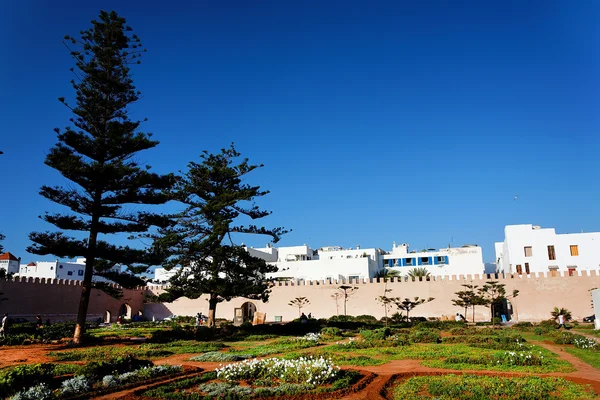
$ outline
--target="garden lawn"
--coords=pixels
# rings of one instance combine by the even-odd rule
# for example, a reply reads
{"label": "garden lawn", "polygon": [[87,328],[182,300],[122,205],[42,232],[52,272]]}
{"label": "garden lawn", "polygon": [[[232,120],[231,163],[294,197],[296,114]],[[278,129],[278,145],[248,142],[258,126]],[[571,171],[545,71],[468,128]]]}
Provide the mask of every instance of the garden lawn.
{"label": "garden lawn", "polygon": [[438,368],[503,371],[526,372],[571,372],[575,370],[571,364],[564,360],[559,359],[555,354],[546,349],[536,346],[534,351],[544,357],[541,365],[517,365],[504,357],[506,350],[497,350],[474,347],[463,344],[413,344],[413,345],[393,347],[378,347],[362,349],[348,349],[341,345],[328,346],[320,351],[334,358],[337,353],[352,352],[354,356],[367,356],[379,360],[386,361],[408,359],[418,359],[423,360],[422,365]]}
{"label": "garden lawn", "polygon": [[161,344],[148,344],[121,346],[110,346],[94,347],[48,353],[48,355],[58,361],[96,361],[100,359],[106,359],[125,356],[132,355],[138,358],[151,359],[163,358],[175,354],[186,354],[201,353],[219,350],[226,346],[223,343],[187,341],[178,341]]}
{"label": "garden lawn", "polygon": [[570,346],[564,346],[564,350],[570,354],[580,359],[584,362],[588,364],[597,369],[600,369],[600,351],[596,351],[585,349],[580,349],[576,347]]}
{"label": "garden lawn", "polygon": [[576,384],[561,378],[518,377],[514,378],[451,374],[440,376],[424,376],[414,377],[398,384],[393,391],[394,399],[401,400],[437,399],[442,400],[516,399],[521,400],[553,399],[576,400],[596,399],[595,394],[589,386]]}

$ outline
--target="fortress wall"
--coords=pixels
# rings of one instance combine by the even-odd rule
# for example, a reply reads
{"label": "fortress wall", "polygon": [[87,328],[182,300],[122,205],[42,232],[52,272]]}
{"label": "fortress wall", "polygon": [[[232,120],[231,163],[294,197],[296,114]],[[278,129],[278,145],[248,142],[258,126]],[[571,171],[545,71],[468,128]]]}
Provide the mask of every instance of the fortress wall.
{"label": "fortress wall", "polygon": [[[384,316],[384,308],[375,298],[385,294],[389,297],[412,298],[416,296],[422,298],[435,297],[434,301],[419,306],[411,312],[411,316],[438,317],[446,316],[452,318],[457,312],[464,313],[464,309],[452,306],[452,299],[456,298],[455,292],[465,289],[462,284],[473,284],[481,287],[488,281],[493,280],[505,284],[507,293],[511,294],[513,290],[519,290],[519,296],[510,300],[513,307],[513,319],[517,321],[541,321],[550,317],[550,312],[555,306],[569,309],[576,320],[592,314],[590,289],[600,287],[600,273],[596,271],[580,271],[580,275],[568,276],[567,273],[553,277],[543,273],[530,275],[484,276],[477,275],[432,277],[429,281],[418,281],[390,279],[387,283],[375,280],[366,280],[349,283],[344,282],[304,281],[278,282],[272,289],[270,299],[267,303],[241,298],[237,298],[217,304],[217,318],[233,319],[234,309],[249,301],[256,305],[257,311],[267,313],[266,321],[273,322],[276,316],[281,316],[284,322],[298,317],[298,309],[289,305],[290,301],[297,297],[307,297],[311,303],[301,311],[319,318],[324,318],[343,313],[344,301],[339,298],[337,303],[331,296],[338,291],[341,284],[359,288],[347,300],[347,315],[355,315],[367,314],[380,318]],[[208,313],[207,295],[194,300],[183,298],[172,303],[156,304],[146,304],[145,315],[161,318],[171,314],[180,315],[194,315],[198,312]],[[490,320],[489,308],[478,306],[475,311],[476,321]],[[160,287],[146,288],[152,294],[159,294],[165,289]],[[470,309],[466,318],[472,319]],[[391,313],[398,311],[393,307]]]}
{"label": "fortress wall", "polygon": [[[8,313],[12,317],[25,317],[31,321],[35,320],[35,315],[40,314],[43,320],[49,319],[53,321],[67,321],[76,319],[81,292],[81,281],[56,279],[34,278],[16,278],[12,281],[0,281],[0,298],[8,299],[0,302],[0,313]],[[115,299],[100,291],[93,289],[91,293],[88,314],[88,320],[100,318],[104,319],[105,312],[109,310],[113,323],[117,319],[120,307],[125,303],[131,306],[132,316],[143,310],[144,291],[140,289],[134,290],[123,290],[123,298],[119,300]]]}

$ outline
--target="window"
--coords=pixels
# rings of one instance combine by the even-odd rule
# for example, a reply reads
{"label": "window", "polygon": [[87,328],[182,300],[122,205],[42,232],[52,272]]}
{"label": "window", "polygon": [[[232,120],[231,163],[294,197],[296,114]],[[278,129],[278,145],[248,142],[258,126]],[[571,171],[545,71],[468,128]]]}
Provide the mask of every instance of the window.
{"label": "window", "polygon": [[62,269],[63,267],[63,265],[59,265],[59,269]]}
{"label": "window", "polygon": [[82,270],[78,270],[78,276],[83,276],[84,275],[84,271]]}
{"label": "window", "polygon": [[550,271],[551,273],[551,277],[556,277],[557,273],[557,270],[554,269]]}
{"label": "window", "polygon": [[530,268],[529,263],[525,263],[524,266],[525,264],[525,272],[528,276],[530,273]]}
{"label": "window", "polygon": [[54,267],[52,266],[51,265],[50,270],[53,270]]}
{"label": "window", "polygon": [[429,258],[427,257],[421,257],[421,264],[424,265],[429,265]]}
{"label": "window", "polygon": [[577,256],[579,255],[578,250],[578,245],[571,245],[570,248],[570,252],[571,256]]}
{"label": "window", "polygon": [[520,265],[516,265],[516,273],[520,275],[522,274],[522,266]]}
{"label": "window", "polygon": [[573,276],[575,275],[576,267],[574,266],[567,266],[568,270],[568,274],[569,276]]}
{"label": "window", "polygon": [[73,272],[72,271],[68,271],[67,274],[68,276],[72,276],[73,274]]}
{"label": "window", "polygon": [[549,260],[556,260],[555,249],[553,245],[549,245],[548,248],[548,254]]}
{"label": "window", "polygon": [[413,262],[414,259],[411,258],[407,258],[406,260],[405,258],[406,264],[404,265],[408,266],[412,266],[414,265]]}
{"label": "window", "polygon": [[532,257],[532,248],[531,246],[528,246],[524,247],[525,258],[526,257]]}
{"label": "window", "polygon": [[446,264],[446,256],[437,256],[436,259],[437,263],[440,264]]}

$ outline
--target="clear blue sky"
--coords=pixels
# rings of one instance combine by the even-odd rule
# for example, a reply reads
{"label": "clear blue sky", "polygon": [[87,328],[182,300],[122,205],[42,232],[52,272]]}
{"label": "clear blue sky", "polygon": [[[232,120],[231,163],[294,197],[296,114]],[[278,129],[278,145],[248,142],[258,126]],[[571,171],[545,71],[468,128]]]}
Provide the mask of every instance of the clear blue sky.
{"label": "clear blue sky", "polygon": [[[215,151],[233,141],[248,158],[266,166],[250,178],[272,192],[259,203],[274,213],[263,222],[294,229],[280,243],[284,245],[307,244],[315,248],[330,245],[391,248],[392,241],[410,243],[412,249],[476,243],[483,247],[485,261],[494,261],[493,242],[503,240],[503,229],[506,224],[529,223],[555,228],[560,232],[600,231],[600,56],[600,3],[593,1],[401,1],[377,2],[319,1],[210,1],[163,1],[29,1],[1,3],[0,11],[0,143],[1,157],[0,231],[6,235],[5,248],[27,261],[52,258],[26,254],[29,231],[54,229],[36,217],[57,207],[37,194],[41,185],[67,183],[58,173],[43,164],[45,154],[57,140],[53,128],[68,125],[69,112],[56,98],[73,99],[69,69],[73,64],[61,41],[63,36],[88,28],[100,9],[115,10],[128,20],[148,50],[142,64],[134,69],[135,83],[144,96],[134,109],[136,116],[150,118],[142,127],[162,142],[157,148],[139,155],[159,172],[180,171],[204,149]],[[267,238],[245,239],[249,245],[263,245]]]}

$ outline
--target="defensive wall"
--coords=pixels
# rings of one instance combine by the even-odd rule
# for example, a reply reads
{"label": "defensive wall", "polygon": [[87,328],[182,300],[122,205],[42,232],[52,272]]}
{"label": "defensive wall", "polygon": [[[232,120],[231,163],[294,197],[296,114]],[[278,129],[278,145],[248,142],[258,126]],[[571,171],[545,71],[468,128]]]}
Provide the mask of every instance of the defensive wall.
{"label": "defensive wall", "polygon": [[[48,318],[51,322],[76,320],[82,287],[82,281],[72,280],[17,277],[10,281],[0,281],[0,299],[7,299],[0,302],[0,314],[8,313],[12,317],[24,317],[34,322],[36,314],[41,315],[45,322]],[[144,290],[140,288],[135,290],[123,289],[123,297],[118,300],[96,289],[92,289],[88,311],[88,320],[95,320],[100,318],[104,321],[108,318],[111,322],[115,322],[120,312],[124,312],[132,316],[144,310]]]}
{"label": "defensive wall", "polygon": [[[307,297],[311,303],[302,310],[320,319],[344,313],[343,297],[336,300],[332,297],[342,284],[358,288],[347,300],[347,315],[372,315],[378,318],[384,316],[383,306],[375,299],[380,296],[411,298],[417,296],[421,298],[434,297],[433,301],[419,306],[411,312],[411,316],[438,317],[453,317],[457,312],[464,313],[463,309],[452,305],[452,299],[456,298],[455,292],[466,289],[460,285],[467,284],[482,286],[488,281],[493,280],[503,284],[509,294],[514,290],[519,290],[519,296],[510,300],[512,307],[512,318],[517,321],[538,321],[549,318],[549,314],[553,307],[563,307],[570,310],[574,318],[580,320],[584,317],[592,314],[590,289],[600,288],[600,271],[580,271],[572,276],[565,273],[554,276],[544,273],[525,275],[495,275],[437,276],[424,281],[392,278],[385,282],[381,279],[350,281],[299,281],[277,282],[273,288],[268,302],[237,298],[219,303],[217,307],[217,317],[233,320],[236,307],[248,311],[248,304],[252,303],[257,311],[266,313],[266,321],[271,322],[278,320],[288,321],[298,317],[298,308],[288,305],[295,297]],[[11,281],[0,281],[0,298],[8,299],[0,302],[0,313],[6,312],[15,317],[24,317],[32,320],[36,314],[41,314],[43,319],[54,321],[75,320],[81,293],[81,281],[37,278],[16,278]],[[88,316],[90,320],[109,317],[112,323],[123,310],[130,316],[141,313],[148,318],[161,319],[169,315],[194,315],[199,312],[208,313],[207,295],[194,300],[183,298],[170,303],[145,303],[145,295],[156,295],[164,292],[165,287],[152,286],[133,290],[123,290],[123,298],[117,300],[98,290],[92,289]],[[475,320],[489,320],[489,310],[485,307],[477,306]],[[471,309],[466,317],[471,321]]]}
{"label": "defensive wall", "polygon": [[[464,309],[452,305],[452,300],[457,298],[455,293],[466,289],[461,285],[466,284],[482,286],[488,281],[497,281],[505,286],[507,294],[512,294],[513,290],[519,290],[518,297],[510,299],[512,320],[535,322],[550,318],[550,311],[555,307],[564,307],[571,311],[574,318],[579,320],[594,313],[591,306],[591,289],[600,288],[600,271],[591,270],[569,276],[567,272],[553,276],[549,273],[540,273],[528,275],[489,275],[443,276],[431,277],[430,280],[415,281],[405,278],[391,278],[385,283],[383,279],[359,280],[354,282],[334,281],[299,281],[277,282],[273,288],[268,302],[237,298],[219,303],[217,307],[217,318],[233,319],[236,308],[243,308],[244,303],[250,302],[256,307],[256,311],[266,313],[266,321],[271,322],[278,320],[288,321],[298,317],[298,308],[288,305],[295,297],[306,297],[311,303],[301,310],[318,318],[325,318],[344,313],[344,298],[333,299],[332,295],[339,291],[339,286],[344,285],[358,288],[347,298],[347,315],[372,315],[378,318],[384,317],[384,307],[375,299],[380,296],[408,298],[435,298],[431,302],[420,305],[411,312],[411,316],[436,317],[453,317],[457,312],[464,313]],[[145,309],[146,316],[162,318],[168,315],[194,315],[199,312],[208,313],[207,295],[196,299],[181,298],[171,303],[155,304],[146,304]],[[479,305],[475,310],[475,319],[479,321],[490,320],[489,309]],[[165,287],[147,287],[148,292],[155,295],[163,292]],[[470,309],[467,316],[469,322],[472,318]],[[394,305],[391,313],[398,311]]]}

